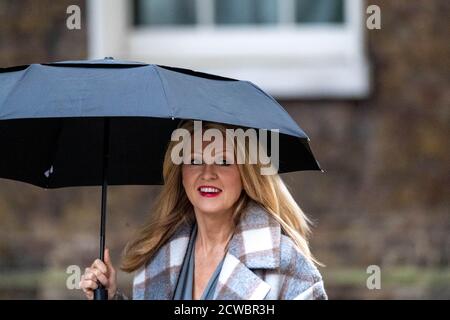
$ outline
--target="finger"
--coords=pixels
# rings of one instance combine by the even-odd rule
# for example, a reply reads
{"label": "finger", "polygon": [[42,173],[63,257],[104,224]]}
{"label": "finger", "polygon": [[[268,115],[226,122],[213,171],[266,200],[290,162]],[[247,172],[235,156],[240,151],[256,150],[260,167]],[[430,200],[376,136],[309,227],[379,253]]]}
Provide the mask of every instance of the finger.
{"label": "finger", "polygon": [[87,280],[97,281],[97,277],[95,273],[95,270],[97,269],[92,269],[92,270],[88,272],[84,275],[84,279]]}
{"label": "finger", "polygon": [[95,279],[91,279],[95,281],[96,280],[100,281],[101,284],[107,287],[109,283],[108,278],[97,269],[93,269],[93,272]]}
{"label": "finger", "polygon": [[86,287],[85,289],[86,274],[83,274],[81,277],[81,278],[78,285],[79,285],[79,288],[83,290],[85,292]]}
{"label": "finger", "polygon": [[115,270],[112,264],[111,258],[110,256],[110,252],[108,248],[106,248],[105,251],[105,257],[104,261],[108,268],[111,274],[115,273]]}
{"label": "finger", "polygon": [[94,291],[89,290],[91,291],[86,291],[85,294],[85,296],[88,298],[86,299],[93,300],[94,293],[92,292]]}
{"label": "finger", "polygon": [[85,271],[83,275],[82,274],[82,279],[88,279],[95,280],[97,279],[93,278],[93,274],[95,276],[93,273],[93,269],[94,271],[95,269],[88,267],[89,268],[85,268]]}
{"label": "finger", "polygon": [[92,290],[92,289],[84,287],[86,285],[83,283],[81,283],[80,286],[82,290],[85,294],[91,292]]}
{"label": "finger", "polygon": [[99,259],[96,259],[92,265],[91,269],[99,269],[102,273],[107,274],[108,274],[108,270],[104,262]]}
{"label": "finger", "polygon": [[83,283],[85,279],[84,273],[81,277],[81,278],[78,284],[78,288],[83,290],[84,292]]}
{"label": "finger", "polygon": [[90,290],[94,290],[97,285],[97,281],[96,281],[89,279],[84,279],[84,280],[80,282],[80,288],[85,292],[89,291]]}
{"label": "finger", "polygon": [[103,274],[103,277],[107,278],[100,270],[94,267],[95,268],[87,268],[86,271],[83,276],[86,279],[94,281],[98,281],[99,279]]}
{"label": "finger", "polygon": [[107,287],[109,286],[109,282],[108,278],[97,269],[91,269],[91,270],[87,272],[84,276],[85,281],[86,280],[90,280],[95,282],[100,281],[100,282],[103,286]]}
{"label": "finger", "polygon": [[98,288],[97,282],[92,280],[84,280],[83,284],[82,285],[83,288],[86,289],[86,293],[90,290],[94,290]]}

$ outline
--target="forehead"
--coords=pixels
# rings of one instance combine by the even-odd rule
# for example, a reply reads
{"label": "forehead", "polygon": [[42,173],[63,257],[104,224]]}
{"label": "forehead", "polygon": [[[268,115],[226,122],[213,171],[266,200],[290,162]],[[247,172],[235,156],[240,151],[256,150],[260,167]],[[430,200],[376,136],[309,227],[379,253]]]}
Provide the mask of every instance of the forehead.
{"label": "forehead", "polygon": [[[190,140],[191,148],[192,153],[193,152],[201,152],[206,149],[209,145],[209,148],[217,151],[228,152],[234,152],[234,146],[233,142],[226,138],[224,135],[219,137],[213,136],[209,142],[209,140],[205,140],[205,138],[200,136],[195,136],[193,133]],[[201,150],[195,150],[195,147],[201,147]],[[195,139],[199,139],[196,142]],[[216,140],[217,137],[217,142]]]}
{"label": "forehead", "polygon": [[202,141],[201,148],[195,149],[192,141],[191,145],[192,145],[191,149],[191,153],[194,154],[203,154],[206,150],[206,153],[211,154],[212,156],[225,154],[226,155],[234,155],[234,148],[232,144],[226,144],[224,140],[222,144],[213,143],[212,141]]}

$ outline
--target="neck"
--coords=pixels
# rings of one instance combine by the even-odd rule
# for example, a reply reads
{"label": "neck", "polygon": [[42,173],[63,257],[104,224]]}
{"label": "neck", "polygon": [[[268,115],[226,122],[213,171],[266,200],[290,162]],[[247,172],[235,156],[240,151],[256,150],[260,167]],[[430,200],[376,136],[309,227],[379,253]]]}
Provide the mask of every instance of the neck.
{"label": "neck", "polygon": [[196,250],[200,250],[206,254],[217,251],[224,250],[232,235],[233,227],[232,210],[223,213],[207,214],[195,210],[195,214],[197,222],[197,230]]}

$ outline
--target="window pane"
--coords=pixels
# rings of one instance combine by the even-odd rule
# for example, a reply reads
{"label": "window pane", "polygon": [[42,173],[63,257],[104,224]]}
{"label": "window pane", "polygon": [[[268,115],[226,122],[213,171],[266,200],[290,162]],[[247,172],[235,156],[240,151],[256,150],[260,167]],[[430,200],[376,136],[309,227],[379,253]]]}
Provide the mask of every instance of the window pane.
{"label": "window pane", "polygon": [[196,23],[195,4],[195,0],[134,0],[134,21],[135,25],[190,25]]}
{"label": "window pane", "polygon": [[296,0],[296,21],[299,23],[344,23],[344,5],[343,0]]}
{"label": "window pane", "polygon": [[277,0],[215,0],[215,24],[271,24],[277,22]]}

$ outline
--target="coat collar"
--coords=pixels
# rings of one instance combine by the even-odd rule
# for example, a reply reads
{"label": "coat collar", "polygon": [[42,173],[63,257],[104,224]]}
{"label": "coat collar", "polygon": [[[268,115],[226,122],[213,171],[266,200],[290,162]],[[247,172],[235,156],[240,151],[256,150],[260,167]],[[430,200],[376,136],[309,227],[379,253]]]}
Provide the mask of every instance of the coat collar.
{"label": "coat collar", "polygon": [[[281,228],[279,223],[260,205],[255,202],[251,201],[245,210],[230,241],[229,248],[224,261],[215,293],[215,299],[264,299],[271,287],[252,271],[252,269],[274,269],[280,267],[280,254]],[[134,297],[148,299],[172,299],[186,252],[193,225],[184,224],[176,232],[151,261],[135,278],[134,285]],[[160,286],[160,290],[155,290],[155,285]]]}
{"label": "coat collar", "polygon": [[215,294],[215,299],[222,300],[228,300],[241,299],[245,300],[264,299],[272,287],[263,280],[251,269],[272,269],[279,268],[280,264],[280,256],[281,228],[279,223],[271,216],[267,212],[263,207],[254,202],[250,202],[242,216],[235,233],[230,241],[229,249],[223,264]]}
{"label": "coat collar", "polygon": [[280,252],[281,230],[280,224],[260,205],[254,202],[250,202],[243,215],[234,235],[230,241],[229,249],[229,253],[241,261],[247,268],[254,269],[272,269],[280,267]]}

